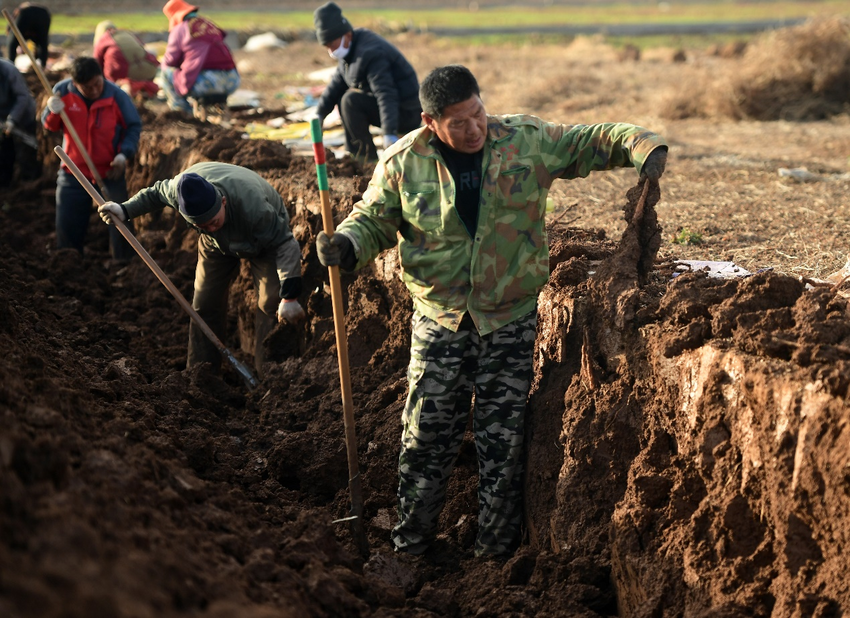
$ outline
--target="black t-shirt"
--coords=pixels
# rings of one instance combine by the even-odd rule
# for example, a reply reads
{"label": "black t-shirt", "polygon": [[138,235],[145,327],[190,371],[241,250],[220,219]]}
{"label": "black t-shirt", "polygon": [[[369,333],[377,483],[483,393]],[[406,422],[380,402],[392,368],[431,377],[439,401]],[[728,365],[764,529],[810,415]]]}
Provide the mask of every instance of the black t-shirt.
{"label": "black t-shirt", "polygon": [[481,182],[481,171],[483,156],[483,149],[473,154],[462,153],[454,150],[435,137],[432,143],[442,156],[455,182],[456,191],[455,208],[459,216],[471,237],[475,235],[479,210]]}

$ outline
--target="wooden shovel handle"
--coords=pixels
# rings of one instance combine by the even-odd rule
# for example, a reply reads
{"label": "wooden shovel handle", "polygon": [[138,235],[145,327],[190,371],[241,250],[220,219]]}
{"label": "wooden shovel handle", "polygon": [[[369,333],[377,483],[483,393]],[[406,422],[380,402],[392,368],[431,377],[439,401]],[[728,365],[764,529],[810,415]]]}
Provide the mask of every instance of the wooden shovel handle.
{"label": "wooden shovel handle", "polygon": [[[166,288],[171,293],[181,306],[198,325],[204,333],[223,354],[226,350],[224,345],[168,277],[129,229],[118,217],[110,215],[111,221],[127,241],[139,255]],[[107,201],[102,197],[61,147],[57,146],[53,149],[98,206],[103,204]]]}

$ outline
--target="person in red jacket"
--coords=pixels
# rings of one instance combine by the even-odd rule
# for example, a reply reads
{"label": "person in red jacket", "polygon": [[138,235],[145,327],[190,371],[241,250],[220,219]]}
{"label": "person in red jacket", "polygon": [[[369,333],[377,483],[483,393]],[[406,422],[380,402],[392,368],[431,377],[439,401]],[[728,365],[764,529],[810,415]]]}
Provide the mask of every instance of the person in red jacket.
{"label": "person in red jacket", "polygon": [[[57,83],[42,115],[43,126],[49,131],[64,131],[63,149],[91,183],[97,185],[83,154],[69,134],[60,114],[64,110],[106,186],[109,200],[124,201],[128,196],[125,174],[126,162],[137,152],[142,124],[138,111],[129,96],[112,82],[104,80],[100,64],[92,57],[79,57],[71,64],[71,77]],[[82,253],[90,217],[93,212],[91,196],[63,164],[58,174],[56,196],[56,228],[58,248],[74,248]],[[128,261],[135,253],[114,226],[110,230],[110,242],[113,259],[119,263]]]}
{"label": "person in red jacket", "polygon": [[213,95],[229,95],[237,89],[240,83],[240,77],[231,53],[224,41],[226,33],[211,21],[198,15],[198,7],[187,3],[183,0],[169,0],[162,9],[169,22],[169,34],[166,50],[162,60],[163,89],[171,109],[192,113],[194,108],[188,99],[198,100]]}
{"label": "person in red jacket", "polygon": [[153,80],[156,75],[159,63],[155,55],[145,49],[144,45],[134,33],[124,30],[120,30],[110,21],[102,21],[96,26],[94,41],[94,56],[103,69],[103,75],[106,80],[113,82],[135,99],[138,95],[144,98],[154,98],[159,89]]}

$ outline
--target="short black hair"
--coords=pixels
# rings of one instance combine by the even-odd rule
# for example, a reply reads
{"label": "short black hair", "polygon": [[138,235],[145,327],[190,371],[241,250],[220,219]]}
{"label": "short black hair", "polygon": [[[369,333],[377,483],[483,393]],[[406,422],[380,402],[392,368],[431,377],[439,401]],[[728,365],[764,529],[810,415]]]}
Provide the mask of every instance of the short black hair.
{"label": "short black hair", "polygon": [[95,77],[103,75],[102,70],[99,64],[95,58],[86,56],[82,56],[75,59],[72,64],[70,72],[73,81],[78,84],[85,84]]}
{"label": "short black hair", "polygon": [[419,94],[420,102],[423,112],[434,118],[440,118],[446,108],[452,105],[466,101],[474,96],[480,96],[480,91],[477,81],[469,69],[461,65],[454,64],[436,68],[427,75],[421,84]]}

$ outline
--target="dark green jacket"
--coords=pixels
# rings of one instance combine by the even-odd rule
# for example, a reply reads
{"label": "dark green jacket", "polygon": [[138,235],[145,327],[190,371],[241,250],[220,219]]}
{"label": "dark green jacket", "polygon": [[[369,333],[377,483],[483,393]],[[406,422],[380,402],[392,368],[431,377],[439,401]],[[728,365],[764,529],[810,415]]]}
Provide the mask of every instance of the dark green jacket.
{"label": "dark green jacket", "polygon": [[182,174],[192,172],[198,174],[213,185],[226,199],[226,219],[222,229],[212,233],[198,230],[212,239],[215,245],[223,254],[243,258],[263,257],[275,261],[280,281],[301,276],[301,257],[300,248],[289,227],[289,215],[280,195],[268,182],[256,173],[240,166],[217,162],[203,162],[191,166],[173,179],[158,181],[152,186],[142,190],[123,204],[129,217],[133,218],[168,207],[179,210],[177,187]]}

